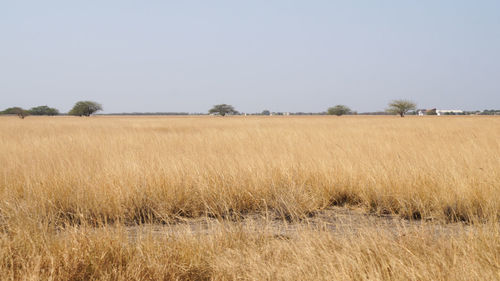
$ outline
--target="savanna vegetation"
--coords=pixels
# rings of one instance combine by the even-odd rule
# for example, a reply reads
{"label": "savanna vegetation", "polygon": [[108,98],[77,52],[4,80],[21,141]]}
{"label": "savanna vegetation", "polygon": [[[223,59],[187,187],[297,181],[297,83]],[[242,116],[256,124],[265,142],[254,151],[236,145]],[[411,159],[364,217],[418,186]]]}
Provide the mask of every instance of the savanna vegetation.
{"label": "savanna vegetation", "polygon": [[97,112],[102,110],[102,105],[96,102],[92,101],[80,101],[76,103],[75,104],[72,109],[68,112],[69,115],[80,116],[84,116],[88,117]]}
{"label": "savanna vegetation", "polygon": [[[6,280],[32,279],[71,280],[467,280],[494,280],[500,278],[500,118],[484,116],[398,117],[393,116],[245,117],[111,117],[79,118],[65,117],[0,118],[0,276]],[[349,221],[341,221],[328,227],[315,220],[319,213],[336,208],[355,209],[368,218],[394,217],[413,224],[407,227],[389,227],[376,223],[363,223],[353,227]],[[293,233],[276,231],[273,227],[278,223],[294,226]],[[192,230],[193,221],[202,221],[204,231]],[[151,231],[151,226],[161,227],[161,231]]]}
{"label": "savanna vegetation", "polygon": [[351,113],[352,112],[350,108],[344,105],[337,105],[332,107],[331,107],[327,109],[327,113],[330,115],[335,115],[339,116]]}

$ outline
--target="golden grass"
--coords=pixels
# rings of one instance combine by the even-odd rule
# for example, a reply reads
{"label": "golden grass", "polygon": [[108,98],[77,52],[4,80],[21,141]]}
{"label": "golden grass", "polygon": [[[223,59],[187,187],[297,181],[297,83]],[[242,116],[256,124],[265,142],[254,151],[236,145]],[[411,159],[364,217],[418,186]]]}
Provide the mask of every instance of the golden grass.
{"label": "golden grass", "polygon": [[396,213],[406,217],[462,219],[500,219],[500,118],[465,117],[461,118],[329,117],[295,118],[137,118],[29,118],[25,120],[1,118],[0,182],[1,210],[5,217],[12,208],[49,220],[76,218],[107,220],[122,219],[132,221],[150,218],[169,220],[179,216],[197,217],[201,215],[226,216],[237,213],[271,209],[288,216],[299,216],[336,204],[355,204],[374,212]]}
{"label": "golden grass", "polygon": [[479,226],[473,231],[461,230],[447,236],[437,236],[424,230],[414,229],[399,232],[395,237],[388,231],[368,226],[363,228],[360,232],[336,235],[326,231],[311,230],[306,227],[299,230],[297,237],[285,238],[270,235],[267,231],[243,228],[236,224],[214,229],[210,235],[182,231],[175,235],[154,236],[146,234],[134,240],[129,239],[122,229],[106,228],[92,229],[71,227],[63,233],[50,235],[42,231],[31,233],[25,231],[0,239],[0,272],[3,280],[172,280],[500,280],[500,233],[497,227],[489,225]]}
{"label": "golden grass", "polygon": [[[380,117],[344,116],[340,117],[95,117],[88,118],[58,117],[0,118],[0,275],[7,279],[54,279],[61,280],[111,279],[257,280],[289,279],[394,280],[488,280],[500,278],[500,241],[498,227],[500,216],[500,117]],[[473,232],[460,231],[449,237],[435,236],[424,231],[414,231],[395,238],[375,226],[367,226],[363,233],[339,237],[327,231],[300,230],[299,236],[284,241],[265,232],[221,231],[208,235],[201,234],[158,238],[145,237],[130,242],[125,231],[111,230],[109,223],[120,226],[140,223],[172,223],[184,218],[211,217],[222,219],[236,219],[247,213],[265,212],[289,221],[299,221],[334,205],[355,206],[373,214],[395,214],[403,218],[444,222],[462,221],[474,225]]]}

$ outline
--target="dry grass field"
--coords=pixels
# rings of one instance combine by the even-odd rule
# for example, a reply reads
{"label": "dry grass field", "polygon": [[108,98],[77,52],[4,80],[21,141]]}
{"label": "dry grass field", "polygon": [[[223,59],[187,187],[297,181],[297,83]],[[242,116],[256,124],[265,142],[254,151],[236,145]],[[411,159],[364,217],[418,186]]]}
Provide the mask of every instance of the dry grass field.
{"label": "dry grass field", "polygon": [[[2,280],[348,280],[500,280],[500,118],[477,116],[432,117],[356,116],[328,117],[194,117],[29,117],[23,120],[12,117],[0,117],[0,275]],[[322,212],[341,207],[379,218],[389,216],[412,222],[411,226],[394,229],[377,223],[362,223],[349,231],[332,231],[318,223],[313,226],[309,222]],[[150,225],[176,226],[200,219],[214,222],[203,232],[181,229],[161,235],[145,232],[131,236],[130,229]],[[276,222],[297,225],[292,235],[278,235],[268,225]],[[436,235],[434,228],[446,228],[451,224],[453,228]],[[257,219],[255,224],[241,222],[252,216]],[[349,229],[349,224],[343,223],[342,228]]]}

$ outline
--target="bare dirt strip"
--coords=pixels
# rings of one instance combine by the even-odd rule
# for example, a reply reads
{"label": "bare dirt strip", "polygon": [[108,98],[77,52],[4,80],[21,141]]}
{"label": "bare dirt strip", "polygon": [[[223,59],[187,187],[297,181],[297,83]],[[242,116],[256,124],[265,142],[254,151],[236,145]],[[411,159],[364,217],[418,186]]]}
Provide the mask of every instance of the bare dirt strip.
{"label": "bare dirt strip", "polygon": [[381,215],[367,214],[361,210],[337,207],[326,210],[320,211],[311,217],[297,221],[289,221],[272,214],[256,214],[246,215],[236,220],[229,220],[210,218],[187,219],[171,224],[146,224],[126,227],[128,235],[132,240],[144,235],[159,236],[171,236],[191,234],[196,235],[208,235],[222,230],[226,231],[243,230],[247,232],[262,232],[286,239],[295,237],[301,229],[326,231],[338,236],[349,236],[360,234],[368,229],[375,229],[393,235],[394,237],[403,236],[413,231],[423,231],[436,237],[453,235],[465,231],[474,231],[474,227],[463,223],[447,223],[418,220],[407,220],[395,215]]}

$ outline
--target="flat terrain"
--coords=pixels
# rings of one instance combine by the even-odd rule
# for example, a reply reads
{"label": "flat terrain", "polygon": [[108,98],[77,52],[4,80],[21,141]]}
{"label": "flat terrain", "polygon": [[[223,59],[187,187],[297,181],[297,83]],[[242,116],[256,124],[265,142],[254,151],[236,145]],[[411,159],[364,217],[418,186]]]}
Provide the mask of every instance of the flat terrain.
{"label": "flat terrain", "polygon": [[425,117],[362,116],[278,117],[215,117],[201,116],[179,117],[30,117],[23,120],[12,117],[0,117],[0,275],[3,279],[106,280],[331,280],[500,280],[500,118],[479,116]]}
{"label": "flat terrain", "polygon": [[437,223],[402,219],[393,215],[379,215],[367,214],[361,210],[339,207],[333,207],[317,212],[314,216],[298,221],[287,221],[275,216],[271,213],[245,215],[233,220],[223,220],[207,217],[191,219],[187,219],[173,223],[157,224],[148,224],[120,226],[127,232],[131,240],[135,240],[142,235],[151,235],[155,237],[183,235],[187,233],[198,235],[210,235],[222,229],[230,229],[237,225],[246,232],[257,233],[263,232],[269,235],[285,239],[297,238],[303,230],[327,232],[332,235],[340,237],[362,233],[368,228],[375,228],[391,236],[397,237],[405,234],[409,231],[422,231],[437,236],[434,238],[445,237],[453,237],[461,234],[465,231],[476,231],[472,225],[458,223]]}

